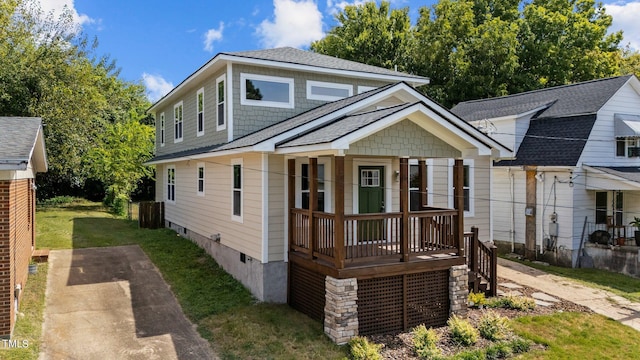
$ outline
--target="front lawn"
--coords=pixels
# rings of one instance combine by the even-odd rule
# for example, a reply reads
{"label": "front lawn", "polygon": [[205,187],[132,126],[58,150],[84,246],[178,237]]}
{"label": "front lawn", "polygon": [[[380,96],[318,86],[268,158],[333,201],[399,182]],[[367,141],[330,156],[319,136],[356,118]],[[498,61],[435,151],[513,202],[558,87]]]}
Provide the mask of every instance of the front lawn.
{"label": "front lawn", "polygon": [[[219,267],[206,253],[191,242],[166,229],[154,230],[138,229],[137,223],[112,216],[95,203],[77,202],[68,206],[37,208],[37,248],[63,249],[138,244],[156,265],[175,294],[188,318],[196,325],[201,335],[208,340],[222,359],[343,359],[347,354],[347,349],[332,344],[323,333],[322,324],[314,321],[284,305],[262,304],[256,302],[247,290]],[[519,318],[513,321],[514,330],[523,337],[545,345],[549,350],[519,355],[525,359],[562,359],[566,358],[595,359],[640,359],[640,345],[637,331],[597,315],[582,313],[559,313],[552,315]],[[42,316],[36,306],[34,314],[21,317],[16,328],[41,329]],[[37,359],[39,331],[32,331],[32,335],[19,335],[34,338],[30,351],[19,354],[9,351],[15,359]],[[37,286],[38,281],[30,280],[27,291],[34,291],[35,304],[44,299],[44,285]],[[23,306],[30,307],[25,299]],[[5,358],[5,353],[0,352],[0,357]],[[44,273],[40,265],[40,277]]]}

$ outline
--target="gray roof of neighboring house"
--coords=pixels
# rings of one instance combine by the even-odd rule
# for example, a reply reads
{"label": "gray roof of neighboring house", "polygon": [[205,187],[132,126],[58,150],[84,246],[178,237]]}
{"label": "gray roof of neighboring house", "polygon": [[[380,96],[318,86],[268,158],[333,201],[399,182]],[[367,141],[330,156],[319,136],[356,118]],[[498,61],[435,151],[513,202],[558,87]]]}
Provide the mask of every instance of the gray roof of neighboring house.
{"label": "gray roof of neighboring house", "polygon": [[636,167],[613,167],[595,166],[591,166],[594,168],[603,171],[603,172],[629,180],[640,183],[640,167],[634,166]]}
{"label": "gray roof of neighboring house", "polygon": [[38,133],[41,127],[42,122],[41,118],[29,117],[0,117],[0,165],[19,165],[28,163],[37,140]]}
{"label": "gray roof of neighboring house", "polygon": [[353,61],[346,60],[331,56],[289,47],[283,47],[271,49],[222,53],[223,54],[260,60],[267,60],[285,63],[312,66],[338,70],[344,70],[362,72],[381,75],[396,76],[403,76],[423,80],[428,80],[428,78],[396,71]]}
{"label": "gray roof of neighboring house", "polygon": [[537,90],[506,96],[487,99],[469,101],[460,103],[451,109],[453,113],[468,121],[482,120],[520,114],[542,107],[546,107],[535,117],[539,118],[571,116],[595,113],[634,75],[623,76],[601,79]]}
{"label": "gray roof of neighboring house", "polygon": [[578,162],[596,119],[596,114],[590,114],[571,117],[537,119],[531,121],[527,133],[518,149],[515,160],[503,160],[495,163],[496,166],[522,166],[526,165],[539,166],[575,166]]}

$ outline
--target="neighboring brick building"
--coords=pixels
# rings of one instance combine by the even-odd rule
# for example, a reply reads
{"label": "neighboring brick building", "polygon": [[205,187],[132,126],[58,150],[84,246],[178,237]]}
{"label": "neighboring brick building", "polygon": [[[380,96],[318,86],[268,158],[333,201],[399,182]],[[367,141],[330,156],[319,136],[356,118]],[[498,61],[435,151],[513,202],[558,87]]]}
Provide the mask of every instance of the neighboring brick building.
{"label": "neighboring brick building", "polygon": [[0,117],[0,338],[10,338],[14,325],[22,291],[15,290],[24,288],[28,275],[28,264],[35,246],[35,173],[47,171],[47,163],[41,118],[7,117]]}

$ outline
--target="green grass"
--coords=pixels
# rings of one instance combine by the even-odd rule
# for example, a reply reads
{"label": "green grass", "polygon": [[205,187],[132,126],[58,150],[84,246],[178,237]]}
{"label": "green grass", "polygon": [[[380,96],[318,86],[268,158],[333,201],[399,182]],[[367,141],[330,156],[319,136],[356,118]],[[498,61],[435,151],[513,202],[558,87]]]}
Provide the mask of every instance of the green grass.
{"label": "green grass", "polygon": [[29,276],[22,297],[18,319],[15,325],[12,340],[18,341],[18,344],[27,346],[20,348],[13,348],[5,347],[3,343],[0,343],[0,359],[11,360],[37,359],[40,349],[40,342],[42,331],[42,326],[44,306],[44,298],[46,286],[47,272],[48,268],[46,263],[38,264],[38,273]]}
{"label": "green grass", "polygon": [[512,327],[517,334],[525,338],[546,346],[546,351],[536,350],[520,355],[519,359],[547,359],[551,360],[560,359],[640,359],[640,344],[637,340],[639,335],[638,331],[600,315],[583,313],[560,313],[552,315],[522,317],[512,321]]}
{"label": "green grass", "polygon": [[258,304],[247,289],[220,268],[218,264],[200,248],[188,240],[167,229],[151,230],[138,228],[137,223],[113,216],[98,204],[80,201],[71,204],[55,207],[38,208],[36,217],[38,238],[37,248],[62,249],[111,246],[138,244],[160,271],[179,301],[185,314],[198,328],[199,333],[208,340],[222,359],[338,359],[346,356],[346,349],[333,344],[323,333],[323,325],[310,319],[285,305]]}
{"label": "green grass", "polygon": [[520,261],[509,258],[508,260],[519,262],[526,265],[543,271],[552,274],[569,278],[574,280],[584,285],[609,291],[615,294],[634,302],[640,302],[640,279],[618,273],[611,272],[606,270],[579,268],[569,268],[539,264],[527,261]]}

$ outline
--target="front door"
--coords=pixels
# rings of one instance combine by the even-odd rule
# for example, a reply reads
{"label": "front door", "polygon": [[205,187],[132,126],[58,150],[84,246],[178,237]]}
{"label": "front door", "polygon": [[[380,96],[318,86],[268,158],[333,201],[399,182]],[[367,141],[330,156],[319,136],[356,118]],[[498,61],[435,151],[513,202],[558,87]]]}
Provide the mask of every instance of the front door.
{"label": "front door", "polygon": [[[359,214],[377,213],[381,213],[385,212],[384,195],[385,195],[384,180],[384,167],[376,166],[359,166]],[[384,220],[367,220],[358,222],[358,237],[361,241],[384,240],[385,231]]]}

